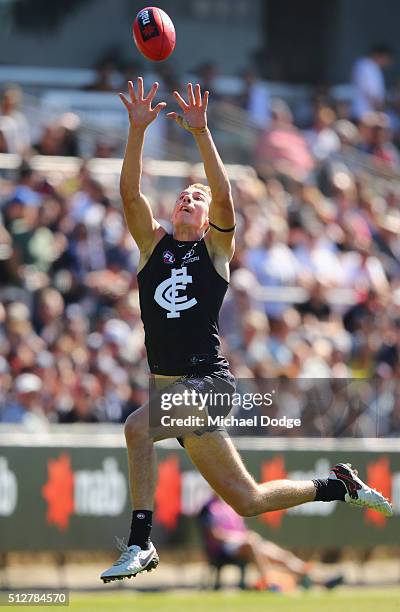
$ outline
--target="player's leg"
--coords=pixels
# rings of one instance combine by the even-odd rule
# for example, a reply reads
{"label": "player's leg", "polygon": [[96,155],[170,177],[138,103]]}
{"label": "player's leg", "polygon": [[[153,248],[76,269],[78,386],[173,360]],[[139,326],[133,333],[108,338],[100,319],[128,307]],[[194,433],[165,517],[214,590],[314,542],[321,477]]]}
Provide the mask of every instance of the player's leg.
{"label": "player's leg", "polygon": [[[158,393],[153,395],[150,401],[127,417],[124,430],[128,454],[128,470],[133,512],[132,525],[128,545],[136,544],[145,549],[149,543],[151,523],[151,514],[153,510],[155,488],[157,475],[154,442],[163,439],[180,436],[196,429],[198,425],[187,426],[183,429],[179,426],[162,425],[160,421],[162,416],[166,414],[172,419],[182,419],[191,415],[198,414],[198,407],[189,397],[184,406],[171,406],[166,412],[161,409],[161,395]],[[170,398],[175,394],[176,397],[183,397],[183,393],[187,389],[180,383],[175,383],[162,392]],[[146,519],[141,519],[144,514]],[[139,519],[136,517],[139,512]]]}
{"label": "player's leg", "polygon": [[122,540],[117,540],[121,553],[119,559],[109,568],[101,574],[101,579],[105,582],[116,580],[121,580],[125,577],[131,577],[145,570],[149,571],[158,565],[158,556],[155,548],[150,539],[156,478],[156,455],[154,447],[154,441],[149,434],[149,405],[145,404],[129,416],[125,425],[125,435],[128,458],[128,472],[132,509],[131,527],[127,545]]}
{"label": "player's leg", "polygon": [[153,509],[154,495],[157,474],[156,465],[156,454],[154,446],[154,441],[149,434],[149,406],[147,403],[129,416],[126,421],[124,430],[128,456],[128,473],[132,506],[135,509]]}
{"label": "player's leg", "polygon": [[265,589],[268,588],[268,568],[271,562],[280,565],[292,573],[298,578],[302,578],[306,575],[310,565],[303,561],[292,553],[271,542],[265,540],[257,533],[249,530],[246,534],[246,541],[242,548],[237,550],[237,555],[247,559],[255,564],[260,576],[260,580],[256,584],[257,588]]}
{"label": "player's leg", "polygon": [[205,433],[201,436],[189,435],[184,438],[185,449],[193,462],[213,489],[242,516],[253,516],[269,511],[286,508],[314,500],[316,491],[313,481],[300,481],[278,480],[262,484],[258,484],[246,469],[240,456],[227,434],[219,431]]}
{"label": "player's leg", "polygon": [[[117,562],[100,575],[104,582],[134,576],[141,571],[153,569],[158,563],[157,553],[150,539],[156,478],[156,455],[153,443],[157,440],[173,437],[179,437],[197,429],[200,425],[196,424],[184,428],[176,426],[160,426],[160,398],[156,393],[150,401],[131,414],[125,422],[125,435],[128,454],[128,471],[132,505],[132,519],[129,537],[127,545],[120,541],[118,545],[123,552]],[[199,414],[198,405],[188,402],[184,405],[172,407],[167,413],[175,419],[181,419],[191,415],[195,416]],[[176,383],[168,387],[168,395],[176,394],[180,398],[187,389],[181,383]]]}
{"label": "player's leg", "polygon": [[249,532],[249,540],[252,544],[258,555],[266,563],[272,562],[278,564],[294,575],[298,581],[298,585],[308,589],[315,585],[322,586],[329,589],[332,589],[344,583],[344,576],[341,574],[336,574],[327,580],[323,580],[310,574],[313,565],[304,561],[288,550],[281,547],[275,543],[265,540],[258,534],[254,532]]}
{"label": "player's leg", "polygon": [[267,560],[283,566],[295,575],[300,576],[306,574],[309,568],[309,564],[298,557],[288,550],[283,548],[272,542],[264,540],[258,533],[251,532],[252,541],[259,553],[261,555]]}
{"label": "player's leg", "polygon": [[191,459],[214,490],[242,516],[254,516],[265,512],[288,508],[312,501],[342,501],[362,507],[372,508],[389,517],[392,513],[392,508],[389,502],[382,494],[366,485],[358,476],[356,470],[352,470],[349,464],[337,464],[331,471],[328,478],[303,481],[279,480],[258,484],[248,472],[227,433],[216,431],[205,433],[201,436],[189,435],[184,438],[185,447]]}
{"label": "player's leg", "polygon": [[239,559],[245,560],[254,564],[259,574],[261,583],[265,589],[268,585],[267,575],[268,559],[265,558],[254,544],[250,531],[249,533],[249,538],[246,534],[246,540],[235,549],[234,556]]}

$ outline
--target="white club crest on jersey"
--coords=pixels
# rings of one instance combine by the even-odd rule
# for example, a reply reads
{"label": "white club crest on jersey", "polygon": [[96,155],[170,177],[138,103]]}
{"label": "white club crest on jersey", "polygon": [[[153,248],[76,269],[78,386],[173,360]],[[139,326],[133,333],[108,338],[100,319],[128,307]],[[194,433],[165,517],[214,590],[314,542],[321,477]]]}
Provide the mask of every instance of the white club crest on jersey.
{"label": "white club crest on jersey", "polygon": [[188,300],[187,294],[179,296],[178,291],[186,291],[187,285],[188,283],[192,283],[192,276],[187,274],[187,269],[185,265],[181,268],[177,269],[171,269],[171,277],[161,282],[157,287],[154,294],[155,301],[163,308],[168,311],[167,314],[167,318],[180,318],[180,311],[188,309],[194,306],[198,301],[194,298]]}

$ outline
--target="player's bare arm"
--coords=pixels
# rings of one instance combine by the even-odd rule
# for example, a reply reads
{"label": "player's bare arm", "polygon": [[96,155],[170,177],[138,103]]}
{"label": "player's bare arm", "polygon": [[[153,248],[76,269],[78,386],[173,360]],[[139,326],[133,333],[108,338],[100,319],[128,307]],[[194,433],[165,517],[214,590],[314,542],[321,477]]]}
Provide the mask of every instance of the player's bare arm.
{"label": "player's bare arm", "polygon": [[151,253],[160,231],[160,226],[154,218],[149,201],[142,193],[140,187],[142,168],[142,155],[146,128],[157,118],[161,110],[166,106],[166,102],[160,102],[152,109],[152,105],[158,88],[158,82],[153,84],[147,96],[144,95],[143,77],[138,77],[136,92],[132,81],[128,81],[129,100],[122,92],[119,95],[128,112],[130,126],[128,139],[122,169],[120,181],[120,189],[126,221],[130,232],[139,248],[141,256],[139,267],[143,267]]}
{"label": "player's bare arm", "polygon": [[[233,255],[234,247],[234,234],[235,216],[230,183],[226,170],[207,126],[207,112],[209,92],[205,91],[202,97],[200,85],[196,84],[195,89],[190,82],[187,86],[188,101],[186,102],[176,90],[174,95],[184,115],[182,116],[174,112],[166,114],[170,118],[175,119],[180,126],[189,130],[193,135],[203,161],[205,173],[211,190],[212,198],[209,210],[210,229],[207,238],[214,256],[221,256],[229,261]],[[221,229],[231,231],[218,231],[213,225]]]}

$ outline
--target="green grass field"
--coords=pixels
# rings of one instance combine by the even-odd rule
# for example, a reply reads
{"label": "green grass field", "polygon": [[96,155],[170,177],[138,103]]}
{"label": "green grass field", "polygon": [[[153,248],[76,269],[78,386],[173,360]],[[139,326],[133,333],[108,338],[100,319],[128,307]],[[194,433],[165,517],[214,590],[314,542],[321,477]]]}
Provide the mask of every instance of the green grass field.
{"label": "green grass field", "polygon": [[130,612],[134,610],[142,611],[183,612],[187,610],[191,612],[282,612],[310,612],[322,610],[324,612],[375,612],[380,609],[385,612],[400,612],[400,588],[373,589],[367,588],[341,589],[332,593],[320,592],[302,592],[291,595],[284,595],[265,592],[230,592],[212,593],[208,592],[192,593],[179,593],[139,594],[130,592],[94,594],[70,593],[70,610],[82,612]]}

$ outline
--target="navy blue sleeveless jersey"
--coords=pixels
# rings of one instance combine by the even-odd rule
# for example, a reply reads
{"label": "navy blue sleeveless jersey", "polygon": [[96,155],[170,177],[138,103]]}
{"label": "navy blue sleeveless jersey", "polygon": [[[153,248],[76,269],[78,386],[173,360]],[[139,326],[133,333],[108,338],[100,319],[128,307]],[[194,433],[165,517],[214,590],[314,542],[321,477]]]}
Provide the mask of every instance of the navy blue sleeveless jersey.
{"label": "navy blue sleeveless jersey", "polygon": [[228,369],[228,363],[219,353],[220,346],[218,317],[221,306],[228,287],[228,282],[218,274],[209,256],[204,239],[196,241],[179,241],[174,239],[172,235],[166,234],[158,243],[145,266],[138,274],[138,280],[141,315],[145,332],[145,342],[150,370],[153,374],[174,375],[205,374]]}

